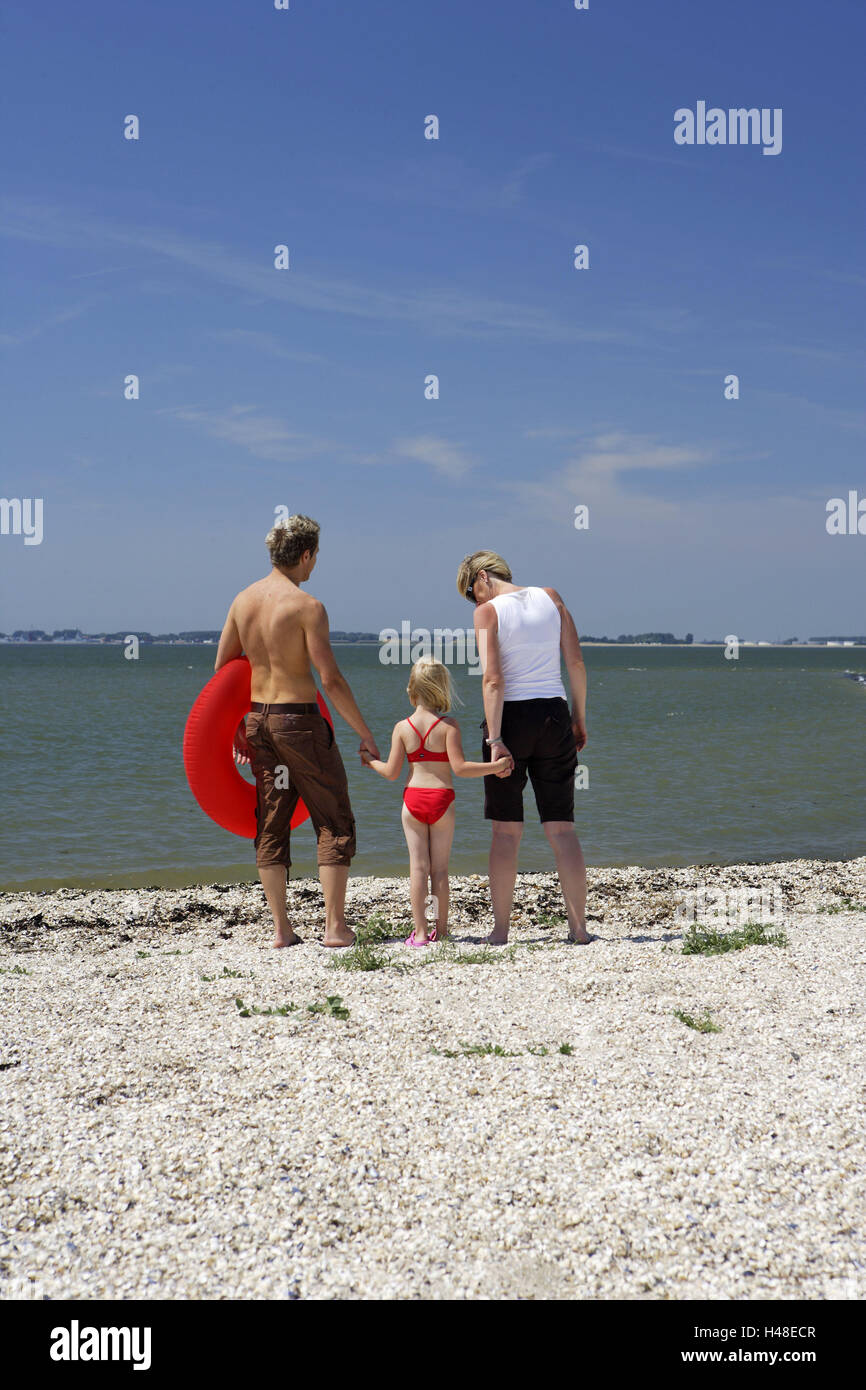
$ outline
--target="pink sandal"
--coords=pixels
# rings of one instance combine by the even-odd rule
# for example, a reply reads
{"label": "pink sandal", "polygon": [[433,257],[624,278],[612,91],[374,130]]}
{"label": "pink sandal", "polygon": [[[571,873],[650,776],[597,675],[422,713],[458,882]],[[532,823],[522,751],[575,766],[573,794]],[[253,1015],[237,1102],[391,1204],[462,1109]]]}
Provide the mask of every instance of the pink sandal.
{"label": "pink sandal", "polygon": [[409,938],[406,939],[404,944],[407,946],[416,948],[425,947],[430,943],[430,938],[426,941],[415,941],[415,931],[414,927]]}

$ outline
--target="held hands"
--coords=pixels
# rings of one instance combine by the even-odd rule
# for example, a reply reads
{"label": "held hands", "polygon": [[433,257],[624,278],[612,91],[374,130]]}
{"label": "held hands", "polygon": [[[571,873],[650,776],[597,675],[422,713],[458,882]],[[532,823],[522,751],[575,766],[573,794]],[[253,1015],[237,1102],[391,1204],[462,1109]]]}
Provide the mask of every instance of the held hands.
{"label": "held hands", "polygon": [[514,766],[514,759],[502,741],[497,739],[491,746],[491,773],[501,778],[509,776]]}
{"label": "held hands", "polygon": [[359,748],[360,759],[363,766],[370,766],[371,759],[380,760],[380,752],[372,736],[362,739]]}

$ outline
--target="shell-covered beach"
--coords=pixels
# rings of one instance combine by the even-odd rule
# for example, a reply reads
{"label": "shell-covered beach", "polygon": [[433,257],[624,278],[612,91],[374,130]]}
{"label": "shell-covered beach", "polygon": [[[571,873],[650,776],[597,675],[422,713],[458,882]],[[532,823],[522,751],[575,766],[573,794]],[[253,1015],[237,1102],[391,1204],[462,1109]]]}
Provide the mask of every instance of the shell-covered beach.
{"label": "shell-covered beach", "polygon": [[[0,988],[4,994],[0,1067],[0,1292],[5,1298],[484,1299],[844,1299],[866,1297],[866,1027],[866,859],[684,869],[589,870],[589,947],[567,944],[558,884],[553,874],[520,875],[510,947],[493,952],[482,945],[492,920],[484,877],[452,879],[452,943],[410,951],[406,880],[351,878],[347,917],[369,942],[351,953],[324,950],[322,896],[313,879],[290,883],[290,905],[307,940],[299,947],[275,952],[262,891],[257,885],[6,895],[0,899]],[[696,883],[727,890],[774,889],[780,904],[764,942],[717,954],[686,953],[678,901]]]}

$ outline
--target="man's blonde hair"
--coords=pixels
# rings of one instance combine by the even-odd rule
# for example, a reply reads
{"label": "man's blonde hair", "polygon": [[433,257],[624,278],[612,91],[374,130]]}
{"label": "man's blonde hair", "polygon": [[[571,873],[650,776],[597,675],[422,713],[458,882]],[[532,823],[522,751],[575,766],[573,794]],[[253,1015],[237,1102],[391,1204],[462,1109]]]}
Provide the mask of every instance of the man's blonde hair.
{"label": "man's blonde hair", "polygon": [[508,582],[512,581],[512,573],[508,565],[499,554],[490,550],[481,550],[464,558],[460,565],[457,575],[457,588],[462,597],[468,597],[468,590],[481,570]]}
{"label": "man's blonde hair", "polygon": [[413,703],[421,705],[435,713],[440,714],[450,709],[453,702],[453,695],[450,675],[444,664],[431,657],[421,657],[411,668],[408,683],[408,694]]}
{"label": "man's blonde hair", "polygon": [[293,515],[275,525],[268,533],[265,540],[273,565],[285,568],[296,566],[306,551],[314,552],[318,549],[320,525],[311,518],[303,515]]}

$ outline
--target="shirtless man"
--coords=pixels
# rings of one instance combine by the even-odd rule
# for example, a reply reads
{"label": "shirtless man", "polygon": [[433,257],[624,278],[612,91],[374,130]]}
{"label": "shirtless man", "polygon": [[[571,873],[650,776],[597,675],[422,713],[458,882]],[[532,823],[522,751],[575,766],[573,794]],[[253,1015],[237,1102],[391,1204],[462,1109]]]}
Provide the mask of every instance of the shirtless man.
{"label": "shirtless man", "polygon": [[295,515],[271,530],[265,538],[273,565],[271,573],[242,591],[232,602],[220,639],[214,670],[245,653],[251,664],[251,710],[235,736],[235,758],[240,763],[252,763],[257,789],[256,863],[275,926],[275,947],[291,946],[301,941],[287,915],[286,886],[290,857],[290,823],[299,797],[305,803],[317,836],[319,875],[323,890],[326,914],[324,945],[332,947],[350,947],[356,938],[345,922],[345,896],[350,862],[356,850],[355,829],[344,766],[331,728],[318,710],[316,685],[310,667],[316,666],[325,696],[361,738],[360,754],[379,759],[379,750],[334,657],[330,643],[328,615],[322,603],[298,587],[310,577],[318,555],[319,525],[307,516]]}

